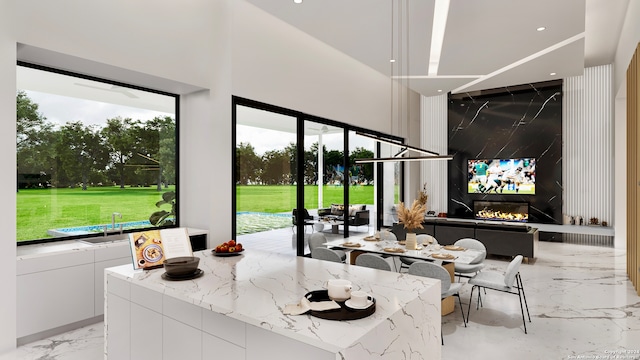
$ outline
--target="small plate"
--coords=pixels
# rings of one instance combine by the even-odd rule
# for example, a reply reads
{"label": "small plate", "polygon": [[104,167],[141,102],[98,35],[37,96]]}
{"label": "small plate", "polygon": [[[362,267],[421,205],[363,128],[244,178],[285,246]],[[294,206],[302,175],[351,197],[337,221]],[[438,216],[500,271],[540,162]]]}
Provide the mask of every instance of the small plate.
{"label": "small plate", "polygon": [[436,253],[432,253],[430,256],[436,259],[448,260],[452,260],[456,258],[455,256],[450,254]]}
{"label": "small plate", "polygon": [[398,248],[392,248],[389,247],[382,249],[386,252],[393,253],[404,253],[405,251],[404,249]]}
{"label": "small plate", "polygon": [[378,238],[377,238],[373,236],[368,236],[363,238],[365,239],[363,240],[368,241],[379,241],[382,239]]}
{"label": "small plate", "polygon": [[351,300],[351,299],[345,301],[345,305],[350,308],[355,309],[366,309],[370,307],[374,303],[373,300],[369,299],[367,300],[367,304],[364,306],[358,306],[353,304]]}
{"label": "small plate", "polygon": [[204,271],[200,269],[198,269],[194,272],[195,273],[178,276],[173,275],[173,276],[165,272],[161,276],[162,279],[174,281],[186,280],[190,280],[201,277],[204,273]]}
{"label": "small plate", "polygon": [[359,243],[346,242],[342,244],[342,246],[349,247],[361,247],[361,244]]}
{"label": "small plate", "polygon": [[212,250],[213,255],[221,257],[225,257],[236,256],[240,255],[246,250],[244,249],[240,251],[223,253],[219,253],[215,252],[215,248],[214,250]]}
{"label": "small plate", "polygon": [[467,250],[463,247],[454,245],[447,245],[443,247],[444,249],[452,251],[460,251]]}

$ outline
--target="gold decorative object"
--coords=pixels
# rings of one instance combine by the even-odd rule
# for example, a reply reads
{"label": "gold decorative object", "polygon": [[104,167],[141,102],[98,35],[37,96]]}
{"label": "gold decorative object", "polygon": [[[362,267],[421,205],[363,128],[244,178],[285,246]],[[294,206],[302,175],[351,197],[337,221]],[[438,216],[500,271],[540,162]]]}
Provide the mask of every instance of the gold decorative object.
{"label": "gold decorative object", "polygon": [[422,190],[418,192],[418,197],[417,201],[418,201],[423,205],[425,206],[425,211],[428,198],[427,190],[426,189],[427,183],[425,183],[423,184],[423,188]]}

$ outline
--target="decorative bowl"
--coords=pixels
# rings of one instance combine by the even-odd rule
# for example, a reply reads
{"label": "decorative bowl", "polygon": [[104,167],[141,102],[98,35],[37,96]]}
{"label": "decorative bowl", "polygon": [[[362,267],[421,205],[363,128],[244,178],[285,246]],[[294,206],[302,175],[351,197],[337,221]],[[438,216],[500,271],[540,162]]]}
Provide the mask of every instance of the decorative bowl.
{"label": "decorative bowl", "polygon": [[176,257],[174,258],[166,259],[163,264],[165,269],[166,273],[172,276],[180,276],[192,274],[198,269],[200,258],[198,257]]}

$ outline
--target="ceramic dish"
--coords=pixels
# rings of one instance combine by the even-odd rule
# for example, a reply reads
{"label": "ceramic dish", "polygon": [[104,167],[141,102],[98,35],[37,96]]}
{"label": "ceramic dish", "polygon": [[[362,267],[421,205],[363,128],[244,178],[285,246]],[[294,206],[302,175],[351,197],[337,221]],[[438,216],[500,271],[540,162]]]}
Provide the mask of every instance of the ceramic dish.
{"label": "ceramic dish", "polygon": [[374,303],[372,299],[368,299],[367,302],[368,303],[364,306],[360,306],[354,305],[351,299],[345,301],[345,305],[350,308],[355,309],[366,309],[370,307]]}
{"label": "ceramic dish", "polygon": [[430,256],[437,259],[450,260],[455,259],[456,257],[450,254],[434,253],[430,255]]}
{"label": "ceramic dish", "polygon": [[201,277],[204,273],[201,269],[197,269],[194,273],[183,275],[178,276],[174,275],[171,275],[165,272],[161,276],[162,279],[173,281],[190,280]]}
{"label": "ceramic dish", "polygon": [[454,245],[448,245],[444,246],[444,249],[454,251],[460,251],[467,250],[463,247]]}
{"label": "ceramic dish", "polygon": [[362,245],[358,243],[346,242],[342,244],[342,246],[349,247],[359,247]]}
{"label": "ceramic dish", "polygon": [[404,249],[398,248],[394,248],[389,247],[382,249],[386,252],[395,253],[404,253],[405,251]]}
{"label": "ceramic dish", "polygon": [[373,236],[368,236],[363,238],[365,239],[363,240],[368,241],[380,241],[380,239]]}
{"label": "ceramic dish", "polygon": [[243,250],[234,252],[220,253],[214,251],[216,250],[212,250],[213,255],[221,257],[225,257],[236,256],[241,255],[245,250],[244,248]]}

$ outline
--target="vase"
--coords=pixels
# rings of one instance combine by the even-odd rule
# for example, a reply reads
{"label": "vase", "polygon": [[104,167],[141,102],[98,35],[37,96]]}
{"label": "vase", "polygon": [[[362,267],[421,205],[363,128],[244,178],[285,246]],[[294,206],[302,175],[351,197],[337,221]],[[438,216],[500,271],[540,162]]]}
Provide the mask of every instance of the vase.
{"label": "vase", "polygon": [[405,245],[406,249],[412,250],[416,250],[417,248],[417,238],[416,233],[407,233],[406,236],[406,241]]}

